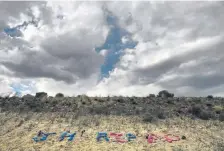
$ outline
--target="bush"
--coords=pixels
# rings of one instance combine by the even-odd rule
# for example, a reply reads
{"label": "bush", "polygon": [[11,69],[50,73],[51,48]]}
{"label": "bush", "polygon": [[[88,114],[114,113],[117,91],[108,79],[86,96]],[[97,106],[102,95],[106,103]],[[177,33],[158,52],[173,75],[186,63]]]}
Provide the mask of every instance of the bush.
{"label": "bush", "polygon": [[199,115],[199,118],[203,120],[210,120],[208,119],[212,118],[212,113],[208,111],[202,110]]}
{"label": "bush", "polygon": [[212,95],[208,95],[207,98],[209,99],[213,99],[213,96]]}
{"label": "bush", "polygon": [[178,146],[174,146],[172,149],[172,151],[185,151],[182,147]]}
{"label": "bush", "polygon": [[169,104],[174,104],[174,100],[170,99],[168,99],[167,102]]}
{"label": "bush", "polygon": [[60,93],[58,93],[54,96],[57,97],[64,97],[64,94]]}
{"label": "bush", "polygon": [[117,98],[116,101],[120,103],[124,103],[125,102],[123,98],[121,97],[119,98]]}
{"label": "bush", "polygon": [[31,102],[34,98],[35,97],[29,94],[27,94],[22,97],[24,100],[31,100]]}
{"label": "bush", "polygon": [[[82,102],[82,104],[91,104],[91,98],[88,97],[87,95],[84,94],[78,97],[81,99],[79,101],[81,101]],[[84,103],[83,103],[84,102]]]}
{"label": "bush", "polygon": [[149,94],[149,98],[150,97],[154,98],[155,96],[155,94]]}
{"label": "bush", "polygon": [[218,106],[214,106],[213,109],[217,114],[220,114],[224,109],[222,106],[216,105]]}
{"label": "bush", "polygon": [[222,112],[221,114],[220,112],[219,119],[220,121],[224,121],[224,112]]}
{"label": "bush", "polygon": [[40,92],[36,93],[35,97],[37,98],[41,98],[47,96],[47,93],[43,92]]}
{"label": "bush", "polygon": [[52,105],[52,106],[56,106],[58,104],[58,100],[56,99],[52,99],[54,100],[50,100],[50,101]]}
{"label": "bush", "polygon": [[137,105],[138,103],[133,99],[131,102],[133,105]]}
{"label": "bush", "polygon": [[166,118],[164,112],[160,111],[157,113],[157,117],[160,119],[165,119]]}
{"label": "bush", "polygon": [[208,102],[206,104],[207,107],[211,108],[213,105],[212,103]]}
{"label": "bush", "polygon": [[150,122],[150,123],[154,121],[156,119],[150,114],[148,114],[144,116],[143,119],[144,122]]}
{"label": "bush", "polygon": [[201,106],[197,105],[195,105],[191,108],[190,112],[194,115],[199,116],[199,115],[201,112]]}
{"label": "bush", "polygon": [[215,142],[213,150],[216,151],[223,151],[224,149],[224,145],[222,141],[223,140],[219,140]]}
{"label": "bush", "polygon": [[109,112],[108,108],[104,107],[106,106],[95,105],[97,106],[92,106],[92,108],[90,108],[90,112],[94,114],[105,115],[109,115],[110,112]]}
{"label": "bush", "polygon": [[158,97],[169,98],[167,97],[172,97],[173,99],[174,95],[173,93],[169,93],[167,90],[163,90],[158,93]]}

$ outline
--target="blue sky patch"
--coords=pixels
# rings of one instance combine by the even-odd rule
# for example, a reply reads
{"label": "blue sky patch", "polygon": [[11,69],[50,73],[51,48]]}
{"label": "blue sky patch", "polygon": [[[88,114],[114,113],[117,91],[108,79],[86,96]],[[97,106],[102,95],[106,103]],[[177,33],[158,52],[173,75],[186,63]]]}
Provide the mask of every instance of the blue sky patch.
{"label": "blue sky patch", "polygon": [[107,22],[110,27],[110,30],[105,42],[102,46],[96,48],[96,50],[99,54],[100,51],[105,49],[108,50],[108,54],[106,55],[104,63],[101,67],[101,75],[100,79],[105,78],[103,77],[108,77],[110,72],[111,71],[113,70],[116,64],[119,60],[121,55],[122,55],[124,49],[129,48],[134,48],[137,44],[137,42],[133,41],[130,39],[127,43],[123,44],[122,41],[122,37],[126,36],[128,37],[131,35],[127,31],[119,27],[119,26],[117,23],[117,18],[114,16],[110,14],[108,15],[107,16]]}
{"label": "blue sky patch", "polygon": [[5,28],[4,31],[5,33],[11,37],[21,37],[22,35],[21,31],[16,27],[12,28],[8,27],[9,28]]}
{"label": "blue sky patch", "polygon": [[22,92],[26,91],[30,91],[35,89],[30,85],[32,83],[30,82],[24,82],[26,83],[23,82],[21,83],[12,83],[10,86],[16,94],[18,96],[22,96]]}
{"label": "blue sky patch", "polygon": [[21,33],[20,28],[26,27],[25,28],[30,24],[36,25],[34,26],[37,27],[38,22],[33,20],[32,21],[26,22],[26,21],[22,23],[24,24],[18,25],[16,26],[11,28],[9,27],[4,28],[4,32],[8,35],[12,37],[21,37],[22,35],[22,31]]}
{"label": "blue sky patch", "polygon": [[21,84],[12,84],[10,85],[13,90],[16,94],[17,96],[21,96],[22,93],[21,93],[23,90],[23,88]]}

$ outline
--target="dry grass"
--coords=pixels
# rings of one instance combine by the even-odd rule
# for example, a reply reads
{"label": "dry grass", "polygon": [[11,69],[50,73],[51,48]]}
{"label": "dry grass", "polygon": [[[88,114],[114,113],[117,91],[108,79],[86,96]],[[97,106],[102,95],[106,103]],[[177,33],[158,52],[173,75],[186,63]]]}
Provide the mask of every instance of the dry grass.
{"label": "dry grass", "polygon": [[[162,120],[152,123],[144,123],[140,117],[130,116],[102,116],[98,115],[94,116],[89,116],[74,118],[76,116],[67,114],[62,117],[54,113],[28,113],[23,115],[15,113],[0,113],[0,150],[3,151],[68,151],[72,150],[93,151],[105,151],[109,150],[124,151],[126,150],[131,151],[139,150],[144,151],[151,151],[155,150],[162,151],[199,151],[197,150],[210,151],[215,150],[220,151],[223,149],[224,139],[224,122],[207,120],[209,121],[198,120],[194,120],[186,118],[179,118]],[[100,131],[115,132],[125,132],[123,133],[131,132],[137,135],[137,139],[133,142],[123,144],[113,143],[112,142],[108,143],[104,142],[98,143],[96,141],[96,133]],[[186,136],[186,140],[182,140],[178,142],[171,143],[159,141],[154,144],[148,144],[145,138],[145,133],[152,132],[159,134],[164,133],[170,133],[182,136]],[[73,142],[66,142],[68,141],[58,142],[57,140],[60,134],[65,128],[69,128],[72,132],[76,131],[78,134]],[[58,135],[49,136],[47,141],[39,143],[34,143],[32,139],[40,129],[47,132],[56,132]],[[80,138],[81,131],[85,129],[84,137]]]}

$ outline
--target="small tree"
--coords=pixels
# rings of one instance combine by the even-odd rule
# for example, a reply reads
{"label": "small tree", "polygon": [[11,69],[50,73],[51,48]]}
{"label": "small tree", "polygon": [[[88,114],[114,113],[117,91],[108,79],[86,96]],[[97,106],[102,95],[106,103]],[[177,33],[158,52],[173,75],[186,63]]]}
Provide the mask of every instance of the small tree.
{"label": "small tree", "polygon": [[158,97],[162,97],[165,98],[170,97],[174,97],[174,94],[173,93],[169,93],[167,90],[163,90],[158,93]]}
{"label": "small tree", "polygon": [[37,98],[41,98],[47,96],[47,93],[43,92],[37,92],[35,96]]}
{"label": "small tree", "polygon": [[207,98],[209,99],[213,99],[213,96],[212,95],[208,95]]}
{"label": "small tree", "polygon": [[57,97],[64,97],[64,94],[60,93],[58,93],[54,96]]}

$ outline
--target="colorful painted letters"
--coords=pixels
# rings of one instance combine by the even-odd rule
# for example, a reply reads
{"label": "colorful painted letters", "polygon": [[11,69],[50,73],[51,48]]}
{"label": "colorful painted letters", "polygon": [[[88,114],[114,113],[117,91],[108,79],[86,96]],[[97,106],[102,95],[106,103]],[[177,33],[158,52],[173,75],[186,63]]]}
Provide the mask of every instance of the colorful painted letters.
{"label": "colorful painted letters", "polygon": [[102,139],[107,140],[105,141],[109,142],[109,140],[108,136],[106,132],[98,132],[97,134],[97,138],[96,138],[98,142]]}
{"label": "colorful painted letters", "polygon": [[129,142],[137,138],[136,137],[134,134],[129,133],[127,134],[126,135],[126,136]]}
{"label": "colorful painted letters", "polygon": [[68,137],[68,141],[72,141],[74,138],[76,134],[76,133],[69,134],[71,133],[67,132],[63,132],[59,138],[59,141],[63,141],[65,137]]}
{"label": "colorful painted letters", "polygon": [[[106,132],[97,132],[97,136],[96,138],[97,142],[104,141],[109,142],[113,142],[124,143],[133,141],[137,138],[136,135],[135,135],[131,133],[125,133],[127,134],[122,133],[110,132],[109,134]],[[149,144],[154,143],[155,143],[159,140],[162,140],[171,143],[174,141],[179,141],[180,139],[180,137],[175,135],[167,134],[158,135],[151,133],[146,136],[147,141]],[[67,141],[71,141],[70,142],[74,140],[76,135],[76,132],[72,133],[69,132],[71,131],[66,131],[60,134],[59,141],[63,141],[66,138],[68,138]],[[40,130],[37,136],[32,138],[35,142],[39,142],[46,141],[49,135],[55,134],[57,133],[44,133],[41,131]],[[85,130],[81,132],[81,137],[82,137]]]}
{"label": "colorful painted letters", "polygon": [[41,136],[43,137],[37,136],[32,138],[35,142],[39,142],[47,140],[47,137],[50,135],[55,134],[57,133],[42,133]]}
{"label": "colorful painted letters", "polygon": [[136,137],[134,134],[129,133],[125,135],[126,139],[125,137],[124,139],[124,134],[120,133],[110,132],[109,135],[110,139],[108,138],[108,134],[105,132],[98,132],[97,135],[97,141],[100,141],[101,137],[102,138],[108,142],[111,140],[111,141],[116,142],[122,143],[129,142],[137,138]]}
{"label": "colorful painted letters", "polygon": [[114,139],[115,142],[124,143],[128,141],[124,139],[122,139],[123,134],[121,133],[115,133],[111,132],[110,135],[111,138],[112,136],[115,140]]}
{"label": "colorful painted letters", "polygon": [[163,139],[163,141],[168,141],[166,142],[172,143],[174,141],[178,141],[181,139],[177,136],[176,136],[169,134],[162,136],[158,136],[154,134],[149,134],[147,137],[147,142],[151,144],[152,143],[156,143],[156,140],[161,139],[159,140]]}

